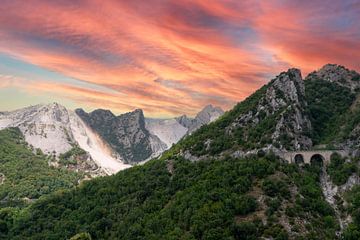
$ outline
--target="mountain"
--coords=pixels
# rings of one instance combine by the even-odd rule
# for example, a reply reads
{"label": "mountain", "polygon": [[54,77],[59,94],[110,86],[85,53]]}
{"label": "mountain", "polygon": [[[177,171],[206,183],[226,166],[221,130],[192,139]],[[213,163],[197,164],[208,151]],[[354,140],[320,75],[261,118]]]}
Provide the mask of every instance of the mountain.
{"label": "mountain", "polygon": [[322,80],[327,81],[331,83],[335,83],[341,86],[348,88],[352,91],[358,91],[360,86],[360,75],[356,71],[347,69],[343,66],[335,64],[327,64],[317,71],[315,71],[311,73],[307,76],[306,80]]}
{"label": "mountain", "polygon": [[157,153],[166,149],[166,147],[156,136],[152,136],[145,127],[145,118],[142,110],[138,109],[132,112],[126,113],[119,116],[116,116],[109,111],[100,109],[92,112],[88,114],[81,109],[77,109],[76,112],[87,125],[96,132],[120,155],[124,162],[129,163],[135,163],[147,160],[153,156],[153,153]]}
{"label": "mountain", "polygon": [[95,175],[111,174],[135,164],[157,157],[179,140],[193,128],[198,127],[215,118],[223,112],[218,108],[207,107],[202,111],[203,116],[207,116],[201,122],[196,119],[191,119],[193,124],[188,128],[184,127],[174,119],[145,119],[142,109],[116,116],[108,110],[99,109],[87,114],[82,108],[72,111],[56,103],[45,105],[37,105],[10,112],[0,112],[0,129],[11,127],[18,127],[31,147],[41,149],[45,154],[52,155],[54,159],[51,164],[58,166],[60,156],[64,155],[68,156],[80,149],[84,150],[81,160],[68,166],[72,169],[85,171]]}
{"label": "mountain", "polygon": [[178,142],[183,136],[185,136],[189,129],[185,127],[178,122],[175,118],[171,119],[158,119],[146,118],[145,123],[146,121],[146,127],[149,131],[152,134],[158,137],[165,145],[165,150],[169,148],[174,144]]}
{"label": "mountain", "polygon": [[220,108],[209,105],[204,108],[194,119],[185,117],[189,121],[189,125],[184,125],[184,123],[178,120],[180,118],[164,119],[145,118],[142,109],[116,116],[108,110],[99,109],[87,114],[83,109],[77,109],[75,112],[87,125],[90,128],[98,134],[105,142],[109,143],[110,147],[119,154],[121,158],[125,163],[132,164],[136,164],[150,159],[156,157],[176,143],[184,136],[192,132],[199,127],[212,121],[224,113]]}
{"label": "mountain", "polygon": [[188,155],[201,156],[219,154],[225,151],[229,152],[235,156],[242,156],[252,152],[261,149],[265,151],[277,151],[303,149],[311,149],[313,140],[309,137],[312,127],[307,111],[307,103],[305,97],[305,87],[304,82],[298,69],[290,69],[286,72],[283,72],[242,102],[238,104],[230,111],[226,113],[218,120],[201,128],[189,137],[185,139],[175,148],[171,151],[178,151]]}
{"label": "mountain", "polygon": [[[149,161],[143,165],[121,171],[114,175],[90,180],[71,190],[52,194],[39,200],[26,209],[0,209],[2,237],[6,239],[68,239],[74,236],[89,236],[96,239],[360,239],[360,180],[359,173],[360,159],[357,154],[360,124],[358,99],[360,94],[355,86],[358,73],[337,65],[327,65],[303,79],[299,69],[291,69],[281,73],[260,89],[213,122],[187,135],[163,154],[161,158]],[[351,155],[344,157],[336,153],[331,155],[329,163],[296,164],[284,161],[279,153],[296,150],[310,150],[316,148],[329,149],[346,147]],[[182,127],[192,122],[184,116],[176,120]],[[181,128],[176,124],[178,134]],[[175,125],[172,120],[168,125]]]}
{"label": "mountain", "polygon": [[80,171],[76,172],[63,168],[56,168],[49,166],[48,162],[51,161],[51,157],[45,155],[40,151],[33,152],[29,148],[21,131],[17,128],[7,128],[0,131],[0,209],[5,207],[16,206],[21,206],[36,200],[40,197],[53,192],[61,190],[69,189],[77,185],[84,177],[84,173]]}
{"label": "mountain", "polygon": [[202,126],[214,121],[221,116],[224,112],[220,107],[214,107],[211,105],[206,106],[197,114],[195,118],[190,118],[185,115],[178,117],[170,119],[157,119],[145,118],[146,128],[154,135],[158,136],[161,141],[167,145],[166,149],[170,148],[174,144],[176,143],[187,134],[190,134]]}
{"label": "mountain", "polygon": [[207,105],[197,114],[195,118],[189,118],[185,115],[176,118],[177,121],[186,128],[188,129],[187,133],[190,134],[202,126],[211,122],[212,122],[224,114],[224,112],[221,108],[212,106],[213,105]]}
{"label": "mountain", "polygon": [[92,175],[100,175],[112,173],[129,166],[122,163],[119,157],[117,157],[102,139],[86,125],[77,114],[56,103],[46,105],[38,105],[29,107],[11,112],[5,112],[0,117],[0,129],[11,127],[18,127],[24,136],[27,143],[35,149],[41,149],[43,153],[54,156],[54,160],[52,164],[59,165],[59,157],[65,154],[72,154],[74,148],[81,148],[87,152],[81,161],[68,167],[89,172]]}

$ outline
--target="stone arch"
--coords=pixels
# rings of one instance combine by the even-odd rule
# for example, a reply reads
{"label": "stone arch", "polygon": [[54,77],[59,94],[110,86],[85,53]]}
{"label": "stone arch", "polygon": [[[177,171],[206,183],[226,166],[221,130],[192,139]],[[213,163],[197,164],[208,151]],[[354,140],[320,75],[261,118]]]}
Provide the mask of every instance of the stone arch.
{"label": "stone arch", "polygon": [[313,155],[312,155],[310,159],[310,164],[314,166],[314,165],[317,166],[315,165],[319,166],[323,166],[325,161],[325,160],[324,156],[318,153],[317,153]]}
{"label": "stone arch", "polygon": [[300,165],[304,164],[304,156],[301,154],[296,154],[294,158],[294,162],[298,165]]}

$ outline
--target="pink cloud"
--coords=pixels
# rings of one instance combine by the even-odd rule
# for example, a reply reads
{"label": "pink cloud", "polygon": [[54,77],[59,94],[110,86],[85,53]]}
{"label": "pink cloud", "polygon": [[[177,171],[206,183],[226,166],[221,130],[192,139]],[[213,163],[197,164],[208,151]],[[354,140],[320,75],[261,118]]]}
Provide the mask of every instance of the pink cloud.
{"label": "pink cloud", "polygon": [[[104,86],[115,91],[113,95],[74,86],[56,85],[61,89],[58,94],[92,105],[124,111],[134,108],[141,108],[152,113],[159,112],[164,115],[183,113],[194,114],[204,105],[210,103],[217,104],[229,109],[234,103],[243,99],[280,71],[293,66],[303,68],[306,73],[328,62],[336,62],[359,70],[356,64],[360,57],[360,53],[353,50],[359,47],[359,31],[355,23],[345,30],[337,29],[329,22],[336,18],[334,9],[339,8],[340,2],[325,11],[320,2],[312,1],[312,5],[287,3],[281,4],[277,1],[269,1],[257,3],[250,1],[192,1],[188,0],[168,1],[104,1],[100,4],[93,0],[65,4],[57,2],[35,0],[28,4],[18,1],[7,1],[0,6],[0,52],[13,56],[22,60],[82,81]],[[352,12],[359,11],[359,5],[353,5]]]}

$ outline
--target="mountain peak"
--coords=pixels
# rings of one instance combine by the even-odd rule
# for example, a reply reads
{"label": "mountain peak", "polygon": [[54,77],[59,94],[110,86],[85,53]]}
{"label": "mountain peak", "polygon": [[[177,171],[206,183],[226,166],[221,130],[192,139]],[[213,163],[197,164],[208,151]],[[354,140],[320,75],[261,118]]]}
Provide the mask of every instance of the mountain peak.
{"label": "mountain peak", "polygon": [[305,93],[305,89],[303,80],[301,75],[301,71],[296,68],[292,68],[287,71],[280,73],[280,75],[273,79],[269,89],[267,92],[270,101],[272,102],[276,99],[280,97],[285,101],[298,102],[301,98],[299,95],[303,96]]}
{"label": "mountain peak", "polygon": [[200,123],[205,124],[214,120],[221,116],[224,112],[220,107],[214,107],[214,106],[210,104],[206,106],[196,115],[195,119],[197,119]]}
{"label": "mountain peak", "polygon": [[343,66],[336,64],[327,64],[320,68],[320,69],[309,74],[306,78],[306,80],[313,79],[319,79],[327,81],[336,83],[342,86],[349,88],[353,91],[354,91],[359,88],[360,88],[360,74],[353,70],[348,69]]}

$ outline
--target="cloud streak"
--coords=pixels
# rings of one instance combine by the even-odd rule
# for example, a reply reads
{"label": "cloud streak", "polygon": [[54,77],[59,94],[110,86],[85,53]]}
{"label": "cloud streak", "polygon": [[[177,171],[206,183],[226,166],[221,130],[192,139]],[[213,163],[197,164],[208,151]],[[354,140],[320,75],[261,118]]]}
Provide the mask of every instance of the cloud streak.
{"label": "cloud streak", "polygon": [[62,2],[34,0],[28,3],[4,0],[0,6],[0,52],[71,78],[107,88],[112,93],[68,84],[36,82],[30,87],[52,92],[94,107],[110,108],[118,112],[126,111],[140,107],[151,114],[170,115],[181,113],[194,114],[205,104],[212,103],[227,108],[244,98],[280,71],[293,66],[301,68],[308,72],[328,62],[335,62],[359,71],[360,52],[354,50],[360,48],[360,5],[355,1],[344,1],[324,3],[324,1],[219,1],[182,0],[172,1],[157,0],[145,1],[100,1],[91,0]]}

